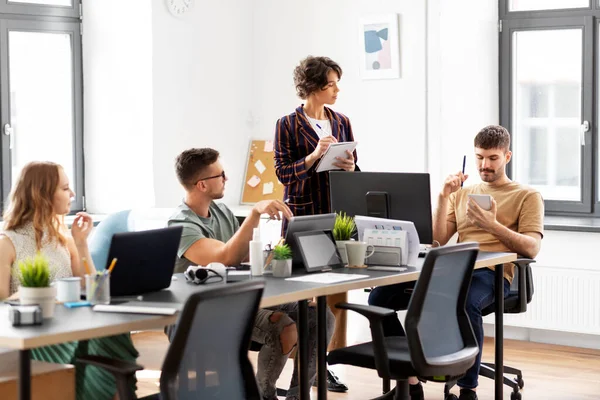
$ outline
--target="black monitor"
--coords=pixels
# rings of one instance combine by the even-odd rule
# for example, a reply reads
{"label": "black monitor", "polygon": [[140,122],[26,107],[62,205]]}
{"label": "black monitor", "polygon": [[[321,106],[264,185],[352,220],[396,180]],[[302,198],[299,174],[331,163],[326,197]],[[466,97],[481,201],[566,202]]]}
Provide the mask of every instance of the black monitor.
{"label": "black monitor", "polygon": [[412,221],[415,225],[421,244],[433,244],[430,181],[429,173],[403,173],[330,171],[330,188],[331,210],[337,212],[343,211],[350,216],[360,215],[408,221]]}

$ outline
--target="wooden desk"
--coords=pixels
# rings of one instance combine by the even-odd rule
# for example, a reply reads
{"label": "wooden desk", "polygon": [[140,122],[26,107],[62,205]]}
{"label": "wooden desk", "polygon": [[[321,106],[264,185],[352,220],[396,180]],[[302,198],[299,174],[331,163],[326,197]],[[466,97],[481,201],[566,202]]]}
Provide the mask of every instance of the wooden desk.
{"label": "wooden desk", "polygon": [[[159,328],[175,323],[178,316],[162,316],[110,313],[95,313],[89,308],[68,309],[57,305],[53,319],[44,320],[44,325],[35,327],[12,327],[7,316],[7,305],[0,305],[0,346],[20,350],[19,361],[19,399],[30,400],[30,349],[60,343],[115,335],[132,331]],[[319,400],[327,398],[325,322],[326,296],[357,289],[413,281],[418,278],[420,267],[424,259],[420,258],[418,267],[399,273],[347,268],[333,271],[337,273],[364,274],[366,278],[331,284],[300,282],[265,276],[266,285],[261,302],[261,308],[289,302],[299,302],[299,338],[300,392],[301,398],[307,399],[310,388],[308,380],[308,358],[307,347],[308,327],[307,302],[317,296],[319,341],[318,339]],[[171,303],[181,307],[191,294],[213,288],[225,283],[202,285],[187,284],[181,274],[176,274],[177,278],[168,289],[143,296],[144,301]],[[475,268],[480,268],[510,262],[517,258],[515,253],[479,253]],[[496,369],[502,373],[502,358],[502,313],[496,310]],[[500,296],[500,306],[503,312],[503,290],[496,290],[497,304]],[[502,391],[502,378],[496,381]],[[498,268],[500,278],[502,280],[502,268]]]}

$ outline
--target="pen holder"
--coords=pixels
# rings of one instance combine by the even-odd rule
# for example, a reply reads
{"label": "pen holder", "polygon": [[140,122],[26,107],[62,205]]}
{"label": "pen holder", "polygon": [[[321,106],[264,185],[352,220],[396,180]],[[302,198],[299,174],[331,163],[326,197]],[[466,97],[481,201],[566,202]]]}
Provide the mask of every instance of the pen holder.
{"label": "pen holder", "polygon": [[92,305],[101,304],[110,304],[110,274],[106,273],[98,273],[94,275],[85,275],[86,289],[86,298],[88,302]]}

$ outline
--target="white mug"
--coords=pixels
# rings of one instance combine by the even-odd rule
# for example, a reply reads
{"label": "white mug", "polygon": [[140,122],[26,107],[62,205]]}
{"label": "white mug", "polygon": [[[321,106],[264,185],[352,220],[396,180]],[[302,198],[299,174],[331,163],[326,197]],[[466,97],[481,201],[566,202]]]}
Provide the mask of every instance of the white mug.
{"label": "white mug", "polygon": [[71,277],[67,278],[56,279],[57,299],[60,302],[75,302],[80,301],[81,287],[81,277]]}
{"label": "white mug", "polygon": [[[350,241],[346,243],[346,250],[348,258],[348,266],[350,267],[361,268],[365,266],[365,259],[366,259],[373,255],[375,250],[374,246],[370,245],[365,242],[355,241]],[[369,248],[371,248],[369,254],[366,254]]]}

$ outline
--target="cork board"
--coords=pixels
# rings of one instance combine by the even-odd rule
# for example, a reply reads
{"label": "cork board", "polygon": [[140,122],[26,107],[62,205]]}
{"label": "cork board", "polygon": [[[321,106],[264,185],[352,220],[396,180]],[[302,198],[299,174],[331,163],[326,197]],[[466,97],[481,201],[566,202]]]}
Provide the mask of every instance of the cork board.
{"label": "cork board", "polygon": [[273,145],[273,141],[259,140],[251,140],[247,158],[245,177],[243,183],[241,204],[253,204],[263,200],[268,200],[283,199],[283,185],[279,182],[275,173]]}

